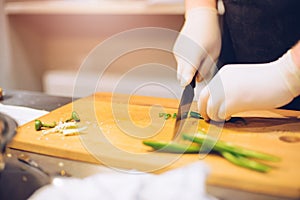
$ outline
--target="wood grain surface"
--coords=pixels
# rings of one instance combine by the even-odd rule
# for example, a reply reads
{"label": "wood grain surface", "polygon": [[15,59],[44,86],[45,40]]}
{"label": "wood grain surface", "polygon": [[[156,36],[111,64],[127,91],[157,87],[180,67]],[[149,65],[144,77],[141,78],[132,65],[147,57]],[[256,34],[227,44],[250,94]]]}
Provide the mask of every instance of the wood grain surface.
{"label": "wood grain surface", "polygon": [[[154,152],[148,147],[142,144],[143,139],[164,140],[171,140],[175,119],[171,118],[167,120],[159,117],[158,112],[176,113],[179,101],[175,99],[170,99],[139,96],[133,96],[105,93],[97,93],[88,97],[80,99],[64,106],[40,118],[43,122],[50,122],[68,119],[73,110],[77,111],[81,119],[80,125],[88,128],[77,136],[64,136],[58,133],[42,136],[42,132],[34,130],[34,120],[18,128],[18,133],[9,147],[62,158],[106,165],[106,166],[121,169],[132,169],[155,173],[160,173],[192,163],[202,161],[209,164],[211,171],[206,183],[213,185],[278,196],[300,199],[300,143],[297,139],[300,135],[300,112],[275,109],[277,110],[256,111],[241,113],[235,117],[242,117],[245,121],[228,122],[224,124],[214,124],[195,119],[190,119],[187,131],[193,132],[197,129],[201,129],[214,137],[248,148],[276,155],[283,159],[278,163],[266,163],[275,167],[269,173],[260,173],[233,165],[218,155],[213,154],[205,155],[194,154],[186,155]],[[192,109],[196,110],[197,105],[193,104]]]}

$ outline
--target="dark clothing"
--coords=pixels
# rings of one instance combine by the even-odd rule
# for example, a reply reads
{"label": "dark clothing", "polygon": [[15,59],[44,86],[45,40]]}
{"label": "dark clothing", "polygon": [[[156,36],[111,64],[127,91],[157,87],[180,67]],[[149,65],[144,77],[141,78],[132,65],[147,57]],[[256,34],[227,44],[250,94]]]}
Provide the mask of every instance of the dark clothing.
{"label": "dark clothing", "polygon": [[[300,0],[223,0],[225,8],[225,13],[222,18],[222,47],[218,66],[222,66],[226,64],[243,63],[243,64],[252,63],[265,63],[275,61],[280,57],[300,39],[300,12],[297,12],[300,7]],[[297,97],[294,101],[285,107],[287,108],[300,110],[300,97]]]}

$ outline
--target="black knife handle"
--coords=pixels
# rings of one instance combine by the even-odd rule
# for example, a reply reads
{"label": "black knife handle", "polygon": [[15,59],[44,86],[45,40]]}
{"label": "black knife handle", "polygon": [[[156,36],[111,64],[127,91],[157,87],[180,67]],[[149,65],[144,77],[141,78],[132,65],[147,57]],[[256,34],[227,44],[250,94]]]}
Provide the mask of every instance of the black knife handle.
{"label": "black knife handle", "polygon": [[191,82],[190,81],[190,86],[193,88],[195,88],[196,82],[197,72],[196,72]]}

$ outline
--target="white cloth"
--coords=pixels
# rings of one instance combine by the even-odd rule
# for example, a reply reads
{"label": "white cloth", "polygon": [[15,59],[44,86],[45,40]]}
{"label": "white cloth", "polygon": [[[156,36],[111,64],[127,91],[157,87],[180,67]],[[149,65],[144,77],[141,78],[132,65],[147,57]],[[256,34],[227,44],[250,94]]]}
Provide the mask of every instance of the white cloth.
{"label": "white cloth", "polygon": [[20,106],[16,106],[0,104],[0,112],[5,114],[16,120],[15,121],[18,123],[19,127],[20,126],[24,124],[42,116],[50,112],[47,111],[34,109],[26,107]]}
{"label": "white cloth", "polygon": [[51,185],[45,186],[35,192],[29,199],[34,200],[66,200],[70,199],[75,200],[80,199],[87,199],[91,200],[95,199],[108,200],[151,200],[155,199],[172,200],[194,200],[199,199],[203,200],[216,199],[206,194],[205,185],[206,178],[209,171],[208,167],[201,161],[200,161],[181,168],[177,169],[158,175],[149,174],[145,173],[121,172],[97,174],[83,179],[71,178],[59,178],[54,180]]}

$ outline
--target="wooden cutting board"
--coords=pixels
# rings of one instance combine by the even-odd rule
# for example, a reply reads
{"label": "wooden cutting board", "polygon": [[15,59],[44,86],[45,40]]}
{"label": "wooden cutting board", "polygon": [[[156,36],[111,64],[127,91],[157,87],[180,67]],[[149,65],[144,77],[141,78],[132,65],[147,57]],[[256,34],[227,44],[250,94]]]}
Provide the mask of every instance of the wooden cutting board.
{"label": "wooden cutting board", "polygon": [[[80,126],[87,127],[80,136],[66,136],[56,133],[42,136],[42,133],[34,130],[34,120],[18,128],[18,133],[9,147],[13,148],[69,159],[106,165],[110,167],[139,170],[154,173],[159,173],[183,166],[201,160],[210,166],[211,172],[207,180],[208,184],[266,194],[285,197],[300,198],[300,142],[296,142],[300,135],[300,111],[273,110],[242,113],[240,115],[247,123],[238,121],[234,123],[230,122],[225,124],[210,124],[200,120],[193,119],[189,121],[191,129],[200,129],[225,141],[230,141],[234,144],[276,155],[283,159],[280,163],[267,163],[275,167],[270,173],[261,173],[242,168],[234,165],[217,155],[204,155],[194,154],[186,155],[152,152],[150,148],[142,144],[143,139],[164,140],[171,140],[175,119],[171,118],[167,120],[159,117],[159,112],[173,113],[177,111],[178,100],[172,99],[121,95],[106,93],[97,93],[91,96],[77,100],[54,111],[40,118],[43,122],[50,122],[68,119],[73,109],[79,113],[81,120]],[[287,142],[280,140],[282,136],[297,139],[293,142]],[[191,108],[196,110],[195,103]]]}

